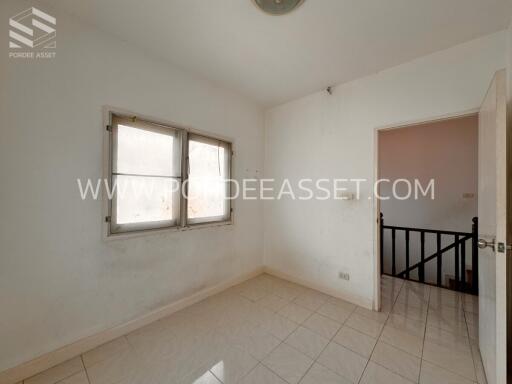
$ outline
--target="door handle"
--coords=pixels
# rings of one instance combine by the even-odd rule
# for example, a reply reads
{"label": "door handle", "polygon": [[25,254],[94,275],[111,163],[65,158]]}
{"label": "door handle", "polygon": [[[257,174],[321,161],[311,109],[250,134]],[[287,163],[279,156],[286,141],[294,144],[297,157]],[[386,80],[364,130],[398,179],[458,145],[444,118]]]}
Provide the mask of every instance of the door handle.
{"label": "door handle", "polygon": [[496,240],[494,237],[491,242],[484,239],[478,239],[477,246],[478,244],[478,248],[483,249],[487,247],[489,247],[494,251],[495,251],[496,245]]}

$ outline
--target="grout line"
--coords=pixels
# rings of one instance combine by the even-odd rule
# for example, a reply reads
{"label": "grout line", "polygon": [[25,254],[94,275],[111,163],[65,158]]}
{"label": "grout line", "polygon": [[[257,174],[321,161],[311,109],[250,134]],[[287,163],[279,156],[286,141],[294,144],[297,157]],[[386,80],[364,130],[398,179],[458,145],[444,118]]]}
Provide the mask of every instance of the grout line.
{"label": "grout line", "polygon": [[[283,344],[285,344],[285,340],[299,328],[303,323],[298,323],[277,313],[280,311],[276,311],[266,308],[274,314],[272,315],[280,316],[289,321],[297,325],[297,327],[287,336],[282,340],[273,335],[272,336],[280,340],[280,343],[270,350],[262,360],[258,359],[252,355],[251,355],[258,363],[250,370],[246,374],[242,376],[240,380],[246,377],[252,372],[260,365],[267,369],[284,381],[288,382],[278,374],[264,364],[263,361],[278,348]],[[281,298],[287,301],[287,304],[283,306],[283,308],[292,303],[296,304],[294,302],[298,295],[290,300],[289,299]],[[270,292],[263,297],[256,301],[251,302],[254,304],[258,301],[274,293]],[[304,323],[308,319],[316,312],[312,312],[303,322]],[[209,370],[220,382],[224,383],[221,379],[217,377],[214,373]],[[290,347],[296,350],[297,349],[287,344]],[[303,354],[300,350],[299,352]]]}
{"label": "grout line", "polygon": [[463,311],[466,328],[468,335],[469,346],[473,363],[474,372],[475,376],[476,382],[478,382],[477,367],[473,350],[473,346],[472,343],[471,338],[469,335],[469,325],[466,317],[466,313],[464,310],[464,302],[463,305]]}
{"label": "grout line", "polygon": [[91,383],[87,369],[84,362],[83,355],[82,353],[80,356],[80,357],[82,361],[82,365],[84,366],[84,369],[88,383],[91,384]]}
{"label": "grout line", "polygon": [[[362,373],[358,381],[358,384],[361,383],[362,378],[363,378],[366,371],[370,362],[375,363],[371,359],[374,353],[376,347],[380,340],[383,331],[389,319],[389,316],[395,305],[397,301],[399,295],[402,290],[404,285],[404,281],[402,281],[402,283],[398,292],[392,303],[391,310],[389,313],[385,323],[384,323],[380,332],[376,339],[377,339],[375,344],[372,349],[370,356],[367,361]],[[388,368],[384,367],[383,368],[387,369],[391,372]]]}
{"label": "grout line", "polygon": [[[320,363],[318,363],[318,360],[327,347],[333,342],[335,342],[333,340],[339,332],[342,329],[346,322],[355,311],[358,306],[356,305],[352,310],[345,320],[341,323],[335,322],[341,325],[340,326],[340,327],[328,341],[328,342],[322,350],[313,361],[313,362],[308,369],[300,379],[299,384],[311,369],[317,363],[323,367],[339,376],[345,378],[337,373],[326,367],[325,367]],[[336,321],[326,316],[323,316],[331,320]],[[320,316],[321,314],[317,312],[314,313],[318,313]]]}
{"label": "grout line", "polygon": [[[287,381],[263,363],[263,360],[284,343],[288,347],[293,349],[312,360],[312,362],[308,368],[299,380],[299,382],[304,379],[304,378],[315,364],[318,363],[318,359],[324,351],[336,336],[350,316],[354,313],[358,306],[354,304],[354,306],[345,320],[341,323],[333,319],[318,312],[318,310],[325,304],[329,302],[327,298],[316,310],[312,310],[301,305],[295,302],[298,296],[288,301],[288,304],[292,303],[311,312],[301,323],[296,323],[297,327],[283,340],[265,356],[262,360],[258,360],[258,364],[245,375],[242,377],[245,377],[251,373],[260,364],[272,372],[284,381]],[[304,353],[286,342],[289,337],[301,327],[302,327],[319,336],[324,337],[302,325],[315,314],[317,314],[339,324],[339,328],[328,341],[323,349],[314,359]],[[341,377],[341,375],[322,365],[326,369]],[[296,322],[283,316],[285,318],[294,323]],[[276,315],[280,316],[277,312],[271,311]],[[267,296],[271,294],[270,292]],[[334,303],[333,305],[337,307]]]}
{"label": "grout line", "polygon": [[420,364],[420,368],[418,376],[418,383],[420,382],[421,374],[423,367],[423,359],[424,349],[426,337],[427,324],[429,311],[430,309],[430,299],[432,290],[429,287],[429,295],[427,305],[427,317],[425,323],[425,327],[423,336],[423,340],[421,353]]}

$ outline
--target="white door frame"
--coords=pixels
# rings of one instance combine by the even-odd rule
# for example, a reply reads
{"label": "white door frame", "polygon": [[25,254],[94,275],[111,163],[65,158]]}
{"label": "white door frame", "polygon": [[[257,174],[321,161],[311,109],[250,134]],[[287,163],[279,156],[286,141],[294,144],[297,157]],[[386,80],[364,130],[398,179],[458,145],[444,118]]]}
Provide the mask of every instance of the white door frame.
{"label": "white door frame", "polygon": [[[394,123],[381,126],[374,128],[374,184],[379,179],[379,132],[384,131],[403,128],[431,123],[434,123],[476,115],[479,113],[480,107],[467,110],[441,115],[413,120]],[[379,229],[380,201],[374,197],[373,201],[374,209],[373,215],[374,241],[374,258],[373,301],[373,309],[377,311],[381,310],[381,286],[380,263],[380,233]]]}

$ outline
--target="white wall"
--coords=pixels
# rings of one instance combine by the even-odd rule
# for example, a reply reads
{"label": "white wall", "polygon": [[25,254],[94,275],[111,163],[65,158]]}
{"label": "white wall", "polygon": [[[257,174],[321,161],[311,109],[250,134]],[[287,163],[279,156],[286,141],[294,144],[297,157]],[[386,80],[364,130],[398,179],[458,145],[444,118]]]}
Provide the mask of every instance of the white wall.
{"label": "white wall", "polygon": [[[381,183],[380,194],[390,199],[381,201],[380,208],[386,225],[466,232],[472,232],[472,218],[478,215],[478,202],[477,198],[478,182],[478,115],[472,115],[466,117],[441,121],[395,129],[380,131],[378,139],[379,169],[379,178],[392,180],[406,179],[413,183],[416,179],[425,187],[434,179],[433,200],[430,195],[403,200],[393,196],[391,183]],[[397,273],[405,269],[405,231],[396,231],[396,263]],[[385,230],[384,243],[384,264],[386,273],[392,273],[392,251],[391,230]],[[410,232],[410,265],[420,261],[420,233]],[[443,285],[445,275],[454,275],[455,267],[455,256],[453,250],[443,254]],[[426,281],[436,283],[436,259],[426,264]],[[426,234],[426,256],[433,254],[436,249],[436,235]],[[466,241],[466,268],[471,270],[471,241]],[[407,194],[407,186],[401,182],[396,189],[399,198]],[[454,242],[454,236],[442,236],[442,247],[447,246]],[[417,269],[410,275],[417,280]],[[465,193],[473,194],[472,198],[462,197]]]}
{"label": "white wall", "polygon": [[[258,106],[240,97],[147,56],[144,52],[99,32],[67,15],[55,12],[45,4],[42,9],[57,17],[57,57],[51,60],[8,60],[7,33],[0,33],[0,153],[0,309],[0,371],[72,342],[143,314],[200,290],[258,268],[262,263],[262,208],[260,202],[236,202],[234,226],[146,236],[127,240],[106,242],[102,240],[101,201],[80,201],[76,178],[102,178],[102,105],[111,105],[182,125],[234,138],[234,170],[236,178],[251,177],[263,167],[263,113]],[[0,9],[3,24],[8,17],[38,3],[21,1],[1,1]]]}
{"label": "white wall", "polygon": [[[272,109],[266,115],[265,177],[274,178],[361,178],[374,179],[375,142],[375,128],[413,121],[424,120],[477,108],[480,104],[495,71],[506,66],[506,34],[502,32],[463,44],[361,79],[335,87],[332,97],[326,92],[320,92]],[[272,268],[305,281],[336,290],[339,294],[370,307],[374,298],[373,280],[375,264],[374,234],[375,230],[375,203],[365,198],[359,201],[269,201],[265,203],[265,264]],[[341,270],[351,273],[350,281],[340,280],[337,273]],[[362,190],[362,196],[368,197],[368,186]]]}

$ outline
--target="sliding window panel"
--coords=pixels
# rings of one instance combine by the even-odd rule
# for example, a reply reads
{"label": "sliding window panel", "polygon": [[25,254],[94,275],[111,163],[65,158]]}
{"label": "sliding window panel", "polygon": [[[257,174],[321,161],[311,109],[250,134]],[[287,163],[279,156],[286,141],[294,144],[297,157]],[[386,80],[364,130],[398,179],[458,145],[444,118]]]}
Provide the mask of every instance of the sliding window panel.
{"label": "sliding window panel", "polygon": [[204,223],[221,222],[231,221],[230,177],[231,169],[231,144],[227,142],[189,133],[188,142],[187,219],[187,224],[191,225]]}
{"label": "sliding window panel", "polygon": [[181,156],[181,131],[173,128],[135,119],[117,116],[113,116],[111,157],[112,161],[111,178],[112,199],[110,200],[111,214],[110,233],[116,233],[129,232],[177,226],[180,219]]}

